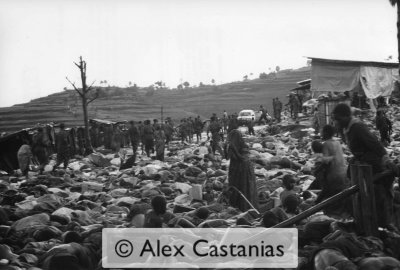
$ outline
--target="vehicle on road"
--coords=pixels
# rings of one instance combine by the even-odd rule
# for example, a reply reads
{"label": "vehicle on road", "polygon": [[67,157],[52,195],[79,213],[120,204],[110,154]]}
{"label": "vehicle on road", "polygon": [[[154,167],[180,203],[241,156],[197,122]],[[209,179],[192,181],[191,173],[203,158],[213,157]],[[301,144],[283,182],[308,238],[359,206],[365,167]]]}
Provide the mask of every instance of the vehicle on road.
{"label": "vehicle on road", "polygon": [[248,122],[252,120],[256,121],[260,118],[261,114],[261,111],[260,113],[256,112],[253,110],[246,109],[239,112],[237,119],[239,123],[239,125],[244,125],[248,123]]}

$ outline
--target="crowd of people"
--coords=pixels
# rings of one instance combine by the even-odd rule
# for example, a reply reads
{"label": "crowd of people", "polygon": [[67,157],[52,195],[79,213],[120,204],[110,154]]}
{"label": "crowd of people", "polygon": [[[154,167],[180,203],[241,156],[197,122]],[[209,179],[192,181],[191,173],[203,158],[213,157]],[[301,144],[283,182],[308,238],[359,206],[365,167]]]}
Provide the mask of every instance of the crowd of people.
{"label": "crowd of people", "polygon": [[[239,219],[237,225],[272,227],[286,220],[341,192],[350,186],[350,165],[360,162],[370,165],[374,176],[385,171],[391,172],[374,186],[378,226],[397,233],[399,229],[393,224],[394,179],[400,175],[400,170],[389,158],[384,146],[391,142],[392,125],[384,110],[378,110],[375,121],[376,127],[380,133],[380,141],[365,124],[354,117],[350,106],[343,103],[335,106],[332,115],[335,124],[322,126],[321,133],[311,144],[315,164],[312,172],[316,179],[307,190],[299,190],[295,188],[299,181],[294,175],[287,174],[282,177],[282,186],[271,193],[257,191],[254,164],[250,157],[250,146],[246,143],[235,114],[229,115],[225,110],[220,118],[214,113],[208,121],[202,121],[200,117],[182,119],[176,128],[170,118],[160,124],[158,120],[139,122],[130,121],[125,133],[117,127],[107,127],[104,137],[110,136],[109,145],[104,146],[117,151],[124,145],[122,137],[127,136],[133,152],[131,159],[134,164],[140,151],[145,156],[164,161],[165,150],[172,141],[202,144],[209,142],[208,154],[211,160],[213,156],[219,155],[221,159],[229,160],[227,183],[218,199],[243,212],[254,211],[261,214],[258,223],[250,223],[244,219]],[[210,214],[208,208],[200,207],[188,215],[178,216],[167,210],[166,196],[158,195],[152,198],[150,208],[145,209],[133,204],[127,217],[128,227],[146,228],[177,227],[194,228],[203,223]],[[50,161],[45,149],[50,145],[43,133],[43,129],[38,129],[38,133],[33,138],[32,143],[26,141],[18,151],[18,159],[22,173],[28,180],[29,164],[34,155],[39,162],[39,174],[43,174],[44,167]],[[62,164],[66,169],[70,158],[68,136],[64,124],[60,124],[56,137],[56,147],[57,159],[54,171]],[[350,197],[325,207],[322,210],[327,217],[342,221],[351,219],[354,214]],[[274,124],[280,124],[283,106],[277,97],[273,100]],[[353,156],[348,163],[345,158],[342,145],[334,135],[342,135],[342,139]],[[101,143],[96,136],[98,127],[94,126],[91,130],[92,142],[95,146]],[[273,201],[272,205],[264,212],[258,203],[266,199]],[[293,120],[297,119],[298,108],[293,100],[290,104]],[[254,135],[254,120],[247,124],[249,135]],[[267,111],[260,107],[262,121],[266,117]],[[206,132],[207,141],[202,140],[202,132]],[[207,184],[204,191],[212,193]],[[309,220],[306,219],[295,225],[304,224]],[[70,234],[71,239],[78,236]]]}

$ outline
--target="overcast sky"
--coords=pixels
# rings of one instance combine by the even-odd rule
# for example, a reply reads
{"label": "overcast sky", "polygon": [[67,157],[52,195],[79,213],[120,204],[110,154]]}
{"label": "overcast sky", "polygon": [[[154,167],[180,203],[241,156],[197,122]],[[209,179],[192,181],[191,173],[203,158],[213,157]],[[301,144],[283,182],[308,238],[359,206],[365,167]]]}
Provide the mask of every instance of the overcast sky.
{"label": "overcast sky", "polygon": [[112,85],[127,86],[129,81],[140,86],[147,86],[161,79],[170,87],[174,87],[182,81],[187,81],[191,84],[209,83],[213,78],[219,83],[241,80],[244,75],[252,73],[256,75],[278,65],[282,68],[298,68],[306,65],[306,56],[328,58],[382,61],[390,55],[397,60],[396,11],[387,0],[193,0],[116,0],[110,1],[40,0],[30,1],[0,0],[0,106],[9,106],[60,91],[69,84],[64,77],[79,83],[79,71],[73,63],[82,55],[87,62],[88,82],[106,80]]}

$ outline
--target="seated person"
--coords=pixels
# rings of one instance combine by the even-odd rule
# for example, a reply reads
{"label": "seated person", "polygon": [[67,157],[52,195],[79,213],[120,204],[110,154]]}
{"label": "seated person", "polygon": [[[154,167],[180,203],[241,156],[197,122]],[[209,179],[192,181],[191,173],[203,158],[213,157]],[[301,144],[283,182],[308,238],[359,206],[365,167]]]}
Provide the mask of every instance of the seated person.
{"label": "seated person", "polygon": [[292,194],[296,194],[296,191],[295,193],[294,189],[296,182],[293,175],[288,175],[290,174],[283,176],[283,185],[284,189],[280,194],[280,199],[283,205],[284,200],[290,195]]}
{"label": "seated person", "polygon": [[311,147],[311,148],[314,153],[313,158],[315,158],[315,164],[313,170],[313,175],[315,176],[315,180],[313,182],[310,186],[309,189],[313,190],[316,189],[321,189],[323,180],[325,179],[327,169],[327,165],[323,162],[323,144],[319,141],[317,140],[312,142]]}
{"label": "seated person", "polygon": [[302,211],[304,211],[310,208],[314,205],[315,205],[316,195],[311,192],[307,190],[302,193],[302,201],[300,204],[299,209]]}
{"label": "seated person", "polygon": [[287,196],[283,202],[282,207],[276,207],[266,212],[263,217],[263,221],[262,222],[265,227],[271,227],[284,221],[298,214],[299,212],[299,205],[300,201],[297,195],[295,194],[291,194]]}
{"label": "seated person", "polygon": [[127,216],[127,221],[128,221],[130,226],[136,228],[143,228],[145,223],[145,212],[143,208],[138,205],[133,204],[131,208],[129,213]]}
{"label": "seated person", "polygon": [[158,195],[153,198],[151,202],[152,208],[152,210],[150,210],[146,213],[145,218],[144,226],[145,228],[149,228],[151,221],[155,221],[154,217],[158,217],[162,220],[162,224],[166,226],[171,219],[175,217],[175,215],[167,210],[166,208],[167,202],[164,196]]}

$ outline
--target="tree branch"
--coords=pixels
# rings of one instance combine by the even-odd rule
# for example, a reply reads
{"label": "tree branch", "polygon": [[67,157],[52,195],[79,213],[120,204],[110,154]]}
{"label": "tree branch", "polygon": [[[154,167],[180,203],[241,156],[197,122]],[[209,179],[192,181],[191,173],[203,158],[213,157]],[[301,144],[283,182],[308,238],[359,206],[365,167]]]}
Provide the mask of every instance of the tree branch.
{"label": "tree branch", "polygon": [[80,69],[81,69],[81,65],[76,63],[75,61],[74,64]]}
{"label": "tree branch", "polygon": [[95,81],[93,81],[91,85],[88,87],[86,92],[90,92],[88,91],[92,90],[92,86],[94,85]]}
{"label": "tree branch", "polygon": [[69,77],[66,77],[67,81],[74,87],[75,91],[77,91],[80,96],[83,97],[83,95],[77,88],[74,83],[71,82],[68,78]]}
{"label": "tree branch", "polygon": [[88,100],[86,104],[88,105],[99,97],[99,93],[97,92],[96,94],[92,99]]}

